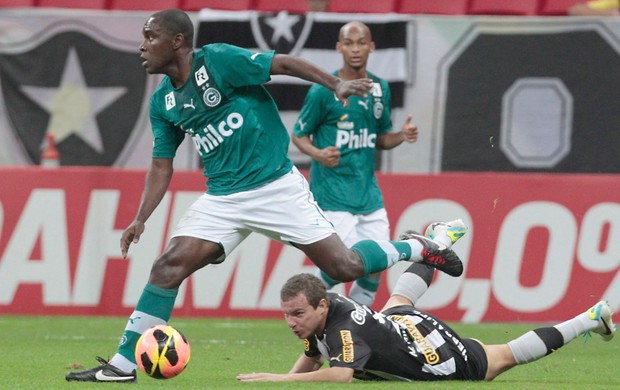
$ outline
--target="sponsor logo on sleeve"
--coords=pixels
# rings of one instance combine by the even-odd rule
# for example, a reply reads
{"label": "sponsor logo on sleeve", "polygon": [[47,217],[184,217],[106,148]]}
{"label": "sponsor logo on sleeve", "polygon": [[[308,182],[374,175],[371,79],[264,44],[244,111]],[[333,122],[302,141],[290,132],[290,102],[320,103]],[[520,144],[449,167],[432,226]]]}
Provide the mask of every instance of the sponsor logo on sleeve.
{"label": "sponsor logo on sleeve", "polygon": [[340,330],[340,334],[343,346],[342,349],[343,362],[348,363],[353,363],[355,358],[354,353],[354,343],[352,335],[350,330]]}

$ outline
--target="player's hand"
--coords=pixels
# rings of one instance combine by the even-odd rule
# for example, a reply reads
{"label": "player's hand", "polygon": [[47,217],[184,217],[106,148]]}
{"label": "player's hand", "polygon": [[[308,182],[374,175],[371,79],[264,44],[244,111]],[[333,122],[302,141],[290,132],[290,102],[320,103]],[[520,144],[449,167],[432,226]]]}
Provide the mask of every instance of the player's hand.
{"label": "player's hand", "polygon": [[416,142],[418,137],[418,127],[415,125],[411,123],[412,119],[412,114],[409,114],[401,130],[403,135],[406,142],[411,143]]}
{"label": "player's hand", "polygon": [[336,87],[334,92],[338,100],[342,102],[344,107],[348,107],[349,104],[348,99],[350,96],[355,95],[362,97],[367,97],[373,86],[373,80],[366,78],[362,79],[359,79],[344,81],[341,80]]}
{"label": "player's hand", "polygon": [[284,381],[284,376],[281,374],[259,373],[250,373],[248,374],[238,374],[236,379],[243,382],[273,382]]}
{"label": "player's hand", "polygon": [[327,167],[331,168],[337,166],[339,163],[341,155],[339,147],[335,146],[330,146],[320,150],[319,154],[315,159],[321,164]]}
{"label": "player's hand", "polygon": [[145,228],[144,223],[139,221],[134,220],[124,231],[121,237],[120,242],[122,257],[126,258],[129,248],[132,243],[138,243],[141,235]]}

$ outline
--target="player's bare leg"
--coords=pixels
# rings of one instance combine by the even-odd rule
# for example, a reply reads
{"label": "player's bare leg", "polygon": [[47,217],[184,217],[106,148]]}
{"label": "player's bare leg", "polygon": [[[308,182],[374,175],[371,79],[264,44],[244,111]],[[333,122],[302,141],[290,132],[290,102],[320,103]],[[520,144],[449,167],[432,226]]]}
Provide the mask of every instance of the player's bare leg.
{"label": "player's bare leg", "polygon": [[118,351],[109,362],[101,358],[96,359],[102,364],[97,367],[83,371],[71,372],[66,375],[67,381],[104,382],[136,382],[136,373],[135,346],[140,336],[145,330],[154,326],[167,323],[171,315],[180,284],[190,275],[197,270],[209,264],[223,260],[224,250],[216,243],[191,237],[173,237],[165,251],[154,263],[152,267],[149,282],[145,287],[134,311],[129,318],[119,344]]}

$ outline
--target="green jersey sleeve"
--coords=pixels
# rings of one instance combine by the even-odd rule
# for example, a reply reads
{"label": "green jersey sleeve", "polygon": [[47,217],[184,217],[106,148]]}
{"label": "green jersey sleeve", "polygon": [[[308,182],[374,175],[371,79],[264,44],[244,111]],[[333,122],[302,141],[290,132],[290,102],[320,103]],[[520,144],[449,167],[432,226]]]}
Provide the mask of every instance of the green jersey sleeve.
{"label": "green jersey sleeve", "polygon": [[326,121],[325,114],[325,103],[326,95],[333,95],[325,88],[319,85],[315,84],[309,90],[306,96],[298,119],[293,128],[293,134],[298,137],[309,136],[315,134],[321,125]]}
{"label": "green jersey sleeve", "polygon": [[249,50],[235,46],[226,44],[213,44],[206,46],[209,51],[207,55],[211,65],[219,71],[219,80],[222,86],[227,85],[231,88],[235,88],[253,85],[261,85],[267,82],[271,79],[270,75],[271,63],[276,51],[258,52],[253,52]]}
{"label": "green jersey sleeve", "polygon": [[160,105],[153,102],[156,98],[157,92],[155,92],[151,98],[150,111],[150,118],[154,140],[153,143],[152,158],[174,158],[178,147],[184,139],[185,133],[164,117]]}

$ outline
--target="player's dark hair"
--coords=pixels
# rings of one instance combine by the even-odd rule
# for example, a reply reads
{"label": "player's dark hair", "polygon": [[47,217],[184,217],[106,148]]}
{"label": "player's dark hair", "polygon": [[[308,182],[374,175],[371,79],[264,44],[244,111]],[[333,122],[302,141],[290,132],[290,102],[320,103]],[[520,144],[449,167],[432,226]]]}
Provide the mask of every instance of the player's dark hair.
{"label": "player's dark hair", "polygon": [[194,33],[194,27],[192,22],[187,13],[179,9],[169,9],[157,12],[151,16],[160,19],[160,25],[164,31],[172,36],[181,33],[185,38],[186,47],[193,47]]}
{"label": "player's dark hair", "polygon": [[315,276],[307,273],[303,273],[294,276],[288,279],[281,289],[280,296],[282,302],[285,302],[296,297],[301,293],[305,295],[309,304],[314,308],[317,307],[322,299],[327,299],[326,289],[322,282]]}

